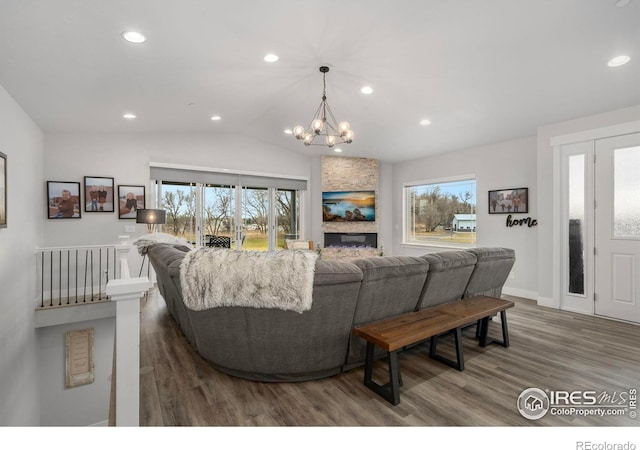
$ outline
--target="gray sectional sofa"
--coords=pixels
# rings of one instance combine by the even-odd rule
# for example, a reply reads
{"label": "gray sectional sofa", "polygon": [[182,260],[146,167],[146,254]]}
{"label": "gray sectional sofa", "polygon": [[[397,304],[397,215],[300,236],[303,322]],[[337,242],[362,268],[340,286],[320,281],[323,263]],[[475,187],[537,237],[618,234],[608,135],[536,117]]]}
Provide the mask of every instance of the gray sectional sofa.
{"label": "gray sectional sofa", "polygon": [[300,314],[292,311],[243,307],[219,307],[197,311],[188,309],[183,302],[180,280],[180,264],[189,248],[159,243],[148,247],[148,257],[156,272],[159,290],[165,301],[168,309],[188,340],[198,353],[220,371],[242,378],[268,382],[309,380],[331,376],[364,365],[366,342],[352,334],[353,327],[427,307],[476,295],[488,295],[498,297],[515,261],[514,251],[506,248],[479,248],[462,251],[445,251],[417,257],[371,257],[347,262],[339,260],[317,260],[315,269],[312,308]]}

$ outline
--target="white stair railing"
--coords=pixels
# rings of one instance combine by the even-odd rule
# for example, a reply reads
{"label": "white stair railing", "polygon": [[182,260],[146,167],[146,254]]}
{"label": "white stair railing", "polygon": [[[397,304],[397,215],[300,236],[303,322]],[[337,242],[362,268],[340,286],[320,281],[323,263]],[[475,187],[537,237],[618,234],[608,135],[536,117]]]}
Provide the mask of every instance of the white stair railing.
{"label": "white stair railing", "polygon": [[[115,315],[116,321],[113,372],[113,415],[113,426],[139,426],[139,365],[140,301],[152,285],[147,277],[131,278],[127,257],[133,245],[105,245],[100,246],[47,247],[37,249],[36,258],[40,296],[36,313],[36,327],[52,326],[83,320],[90,320],[105,317],[106,312],[99,308],[115,304]],[[86,305],[100,303],[100,307],[87,308],[86,314],[57,314],[71,311],[63,306]]]}
{"label": "white stair railing", "polygon": [[128,255],[133,246],[129,245],[92,245],[84,246],[49,247],[36,248],[36,261],[38,284],[40,291],[38,302],[39,308],[46,308],[96,302],[107,300],[106,285],[111,280],[121,278],[129,278]]}

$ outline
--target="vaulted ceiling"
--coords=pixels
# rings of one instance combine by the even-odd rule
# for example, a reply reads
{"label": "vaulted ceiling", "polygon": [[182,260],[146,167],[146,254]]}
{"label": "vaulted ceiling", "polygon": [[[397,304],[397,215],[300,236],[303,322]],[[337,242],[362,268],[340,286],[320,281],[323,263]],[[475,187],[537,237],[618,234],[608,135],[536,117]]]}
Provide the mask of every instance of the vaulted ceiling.
{"label": "vaulted ceiling", "polygon": [[[45,132],[116,132],[241,134],[290,150],[313,155],[334,154],[324,146],[307,147],[283,131],[297,124],[307,126],[322,98],[322,77],[317,67],[327,64],[327,99],[338,121],[347,120],[356,134],[353,144],[341,145],[346,156],[373,157],[390,163],[535,134],[537,126],[640,104],[640,0],[632,0],[624,7],[616,7],[616,0],[323,0],[249,0],[243,1],[183,0],[3,0],[0,4],[0,83]],[[144,44],[129,44],[120,35],[127,30],[138,30],[148,38]],[[631,57],[629,64],[611,69],[606,62],[622,53]],[[278,54],[279,60],[270,64],[263,59],[267,53]],[[122,119],[125,112],[136,113],[135,120]],[[372,87],[373,94],[360,93],[363,86]],[[418,123],[425,117],[432,122],[426,127]]]}

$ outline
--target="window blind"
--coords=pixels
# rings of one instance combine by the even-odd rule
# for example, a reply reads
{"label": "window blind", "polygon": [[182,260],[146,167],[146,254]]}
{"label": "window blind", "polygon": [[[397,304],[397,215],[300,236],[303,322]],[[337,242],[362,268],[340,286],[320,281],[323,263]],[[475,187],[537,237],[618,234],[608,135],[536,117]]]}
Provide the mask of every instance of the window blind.
{"label": "window blind", "polygon": [[154,180],[160,180],[169,182],[200,183],[218,185],[230,185],[235,186],[239,185],[252,188],[272,188],[292,190],[307,190],[307,180],[286,178],[238,174],[223,172],[202,171],[189,169],[171,168],[150,166],[150,178]]}

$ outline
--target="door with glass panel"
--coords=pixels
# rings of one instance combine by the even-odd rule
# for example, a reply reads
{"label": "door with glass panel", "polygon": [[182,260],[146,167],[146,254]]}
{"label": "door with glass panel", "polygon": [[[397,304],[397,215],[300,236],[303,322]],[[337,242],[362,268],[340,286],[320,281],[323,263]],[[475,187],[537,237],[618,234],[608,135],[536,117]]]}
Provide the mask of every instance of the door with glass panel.
{"label": "door with glass panel", "polygon": [[593,253],[592,249],[593,243],[593,142],[581,142],[562,146],[562,153],[563,211],[561,236],[562,240],[561,253],[563,262],[561,276],[561,309],[593,314]]}
{"label": "door with glass panel", "polygon": [[276,232],[276,242],[275,249],[280,250],[285,249],[285,241],[289,239],[294,240],[301,238],[300,233],[299,219],[300,215],[300,192],[296,190],[277,189],[275,192],[275,217],[276,221],[274,225]]}
{"label": "door with glass panel", "polygon": [[300,191],[289,189],[263,188],[246,187],[242,186],[242,211],[241,218],[244,243],[243,248],[256,251],[281,250],[285,248],[285,239],[300,239]]}
{"label": "door with glass panel", "polygon": [[156,204],[167,211],[167,221],[163,228],[164,232],[186,239],[195,246],[224,246],[239,250],[270,251],[284,248],[285,239],[297,239],[301,237],[301,200],[308,181],[299,179],[203,171],[192,168],[174,168],[158,163],[151,166],[151,179],[157,183]]}
{"label": "door with glass panel", "polygon": [[266,251],[270,250],[269,240],[270,242],[271,218],[270,210],[271,206],[270,197],[268,188],[255,188],[242,186],[241,207],[242,205],[240,221],[241,219],[243,238],[243,249],[255,251]]}
{"label": "door with glass panel", "polygon": [[595,314],[640,323],[640,132],[596,141],[595,148],[596,159],[595,173]]}
{"label": "door with glass panel", "polygon": [[236,235],[236,200],[236,190],[235,186],[227,185],[222,185],[204,184],[202,188],[201,223],[200,229],[201,239],[201,245],[210,247],[224,245],[228,243],[229,248],[237,248]]}
{"label": "door with glass panel", "polygon": [[163,181],[161,185],[160,198],[160,205],[166,212],[166,222],[161,229],[164,233],[173,235],[177,237],[183,238],[193,245],[197,245],[197,216],[196,212],[197,196],[197,188],[196,183],[175,182],[169,181]]}

